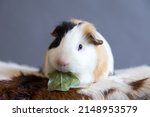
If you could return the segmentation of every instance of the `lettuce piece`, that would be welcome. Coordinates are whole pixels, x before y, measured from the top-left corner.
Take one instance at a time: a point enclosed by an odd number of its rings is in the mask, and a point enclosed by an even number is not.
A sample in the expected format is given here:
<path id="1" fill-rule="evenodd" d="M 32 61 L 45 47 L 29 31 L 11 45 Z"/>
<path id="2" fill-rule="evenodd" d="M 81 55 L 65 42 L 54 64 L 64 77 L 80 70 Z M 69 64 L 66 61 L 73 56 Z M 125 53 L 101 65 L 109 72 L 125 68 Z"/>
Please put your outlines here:
<path id="1" fill-rule="evenodd" d="M 51 91 L 57 90 L 60 91 L 67 91 L 71 88 L 73 88 L 79 85 L 80 83 L 79 79 L 72 73 L 70 72 L 64 73 L 59 71 L 55 71 L 53 72 L 48 74 L 49 78 L 48 85 L 48 90 Z"/>

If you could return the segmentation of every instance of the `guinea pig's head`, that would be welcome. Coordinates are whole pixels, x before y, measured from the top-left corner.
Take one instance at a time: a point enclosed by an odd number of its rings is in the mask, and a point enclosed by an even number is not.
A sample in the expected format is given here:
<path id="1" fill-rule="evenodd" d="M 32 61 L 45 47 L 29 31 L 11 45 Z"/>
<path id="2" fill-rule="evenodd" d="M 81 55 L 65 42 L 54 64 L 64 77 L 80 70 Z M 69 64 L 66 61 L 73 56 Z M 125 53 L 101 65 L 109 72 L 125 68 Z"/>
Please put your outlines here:
<path id="1" fill-rule="evenodd" d="M 69 20 L 71 21 L 67 21 L 63 22 L 55 28 L 51 34 L 54 38 L 52 43 L 50 45 L 46 53 L 43 68 L 43 72 L 47 77 L 48 73 L 52 72 L 56 70 L 64 72 L 71 72 L 77 75 L 79 79 L 81 84 L 85 84 L 94 82 L 98 80 L 102 77 L 107 76 L 111 73 L 113 72 L 113 58 L 111 50 L 107 42 L 101 34 L 97 32 L 96 28 L 90 23 L 86 21 L 76 20 Z"/>

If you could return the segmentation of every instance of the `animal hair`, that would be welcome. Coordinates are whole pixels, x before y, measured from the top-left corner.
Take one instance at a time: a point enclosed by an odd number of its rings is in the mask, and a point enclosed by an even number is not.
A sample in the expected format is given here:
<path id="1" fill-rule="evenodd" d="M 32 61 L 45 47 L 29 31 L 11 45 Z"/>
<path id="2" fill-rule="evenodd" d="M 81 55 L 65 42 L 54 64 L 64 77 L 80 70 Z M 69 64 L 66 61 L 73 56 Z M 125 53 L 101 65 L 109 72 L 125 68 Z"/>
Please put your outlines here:
<path id="1" fill-rule="evenodd" d="M 44 63 L 41 69 L 27 66 L 25 65 L 20 65 L 13 63 L 0 62 L 0 99 L 7 100 L 41 100 L 102 100 L 114 100 L 119 99 L 125 100 L 150 99 L 150 66 L 140 66 L 131 68 L 116 70 L 114 75 L 114 64 L 112 52 L 110 47 L 108 43 L 104 37 L 97 31 L 94 25 L 86 21 L 78 20 L 74 19 L 72 20 L 63 22 L 55 28 L 51 34 L 55 38 L 48 48 L 45 55 Z M 79 77 L 80 82 L 84 84 L 89 84 L 88 87 L 84 87 L 71 88 L 68 92 L 58 91 L 48 91 L 48 73 L 58 69 L 57 65 L 59 58 L 62 58 L 61 62 L 67 59 L 70 63 L 64 64 L 60 67 L 67 68 L 64 70 L 70 70 L 76 73 Z M 85 44 L 87 51 L 77 52 L 80 50 L 77 48 L 79 44 Z"/>

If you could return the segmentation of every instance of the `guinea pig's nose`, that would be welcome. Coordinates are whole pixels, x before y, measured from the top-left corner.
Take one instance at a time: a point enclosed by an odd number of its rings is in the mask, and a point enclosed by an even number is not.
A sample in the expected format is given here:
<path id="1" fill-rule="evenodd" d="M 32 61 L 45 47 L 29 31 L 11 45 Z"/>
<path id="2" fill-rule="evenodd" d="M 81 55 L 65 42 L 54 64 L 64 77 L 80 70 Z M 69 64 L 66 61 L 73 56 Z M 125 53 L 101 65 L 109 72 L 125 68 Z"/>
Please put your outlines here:
<path id="1" fill-rule="evenodd" d="M 59 59 L 58 61 L 57 59 L 57 65 L 61 67 L 65 67 L 68 66 L 69 63 L 63 60 Z"/>

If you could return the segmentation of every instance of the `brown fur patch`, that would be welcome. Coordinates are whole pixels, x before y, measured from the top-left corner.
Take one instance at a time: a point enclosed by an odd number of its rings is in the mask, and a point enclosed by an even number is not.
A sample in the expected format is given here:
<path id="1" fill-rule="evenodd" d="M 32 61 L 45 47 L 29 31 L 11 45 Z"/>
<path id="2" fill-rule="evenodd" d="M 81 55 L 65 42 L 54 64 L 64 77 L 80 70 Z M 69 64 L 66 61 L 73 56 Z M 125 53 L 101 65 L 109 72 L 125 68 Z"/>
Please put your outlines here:
<path id="1" fill-rule="evenodd" d="M 100 39 L 98 39 L 100 38 L 95 35 L 96 29 L 95 28 L 91 23 L 85 22 L 84 25 L 84 35 L 86 38 L 87 40 L 88 38 L 88 42 L 91 43 L 96 44 L 94 45 L 99 45 L 103 43 L 104 42 Z"/>
<path id="2" fill-rule="evenodd" d="M 13 99 L 22 100 L 26 99 L 31 100 L 65 100 L 75 100 L 88 99 L 92 99 L 91 97 L 81 94 L 78 93 L 78 90 L 80 89 L 70 89 L 69 91 L 65 92 L 54 91 L 52 92 L 48 91 L 47 82 L 48 84 L 48 79 L 45 77 L 33 75 L 23 75 L 18 77 L 11 79 L 13 80 L 7 81 L 0 81 L 0 99 L 5 99 L 3 100 L 10 99 L 8 100 Z"/>
<path id="3" fill-rule="evenodd" d="M 111 88 L 111 89 L 106 90 L 108 91 L 104 91 L 104 96 L 106 100 L 107 98 L 107 97 L 116 91 L 115 89 Z"/>
<path id="4" fill-rule="evenodd" d="M 96 47 L 97 57 L 97 61 L 96 65 L 97 65 L 94 72 L 94 76 L 95 82 L 99 80 L 100 77 L 105 76 L 107 70 L 107 66 L 108 62 L 107 64 L 108 59 L 107 61 L 108 56 L 107 58 L 107 53 L 105 48 L 104 45 L 100 45 L 102 46 L 98 46 Z"/>
<path id="5" fill-rule="evenodd" d="M 42 74 L 43 72 L 46 77 L 49 71 L 49 62 L 48 58 L 49 60 L 48 56 L 48 52 L 47 50 L 44 57 L 44 61 L 42 69 Z"/>
<path id="6" fill-rule="evenodd" d="M 128 93 L 127 95 L 130 100 L 150 100 L 150 95 L 144 94 L 146 95 L 139 96 L 141 95 L 136 95 Z"/>
<path id="7" fill-rule="evenodd" d="M 132 95 L 129 93 L 126 94 L 130 100 L 133 100 L 134 99 L 133 95 Z"/>
<path id="8" fill-rule="evenodd" d="M 75 24 L 78 24 L 84 21 L 76 19 L 74 19 L 69 20 Z"/>
<path id="9" fill-rule="evenodd" d="M 133 91 L 134 90 L 138 90 L 143 86 L 145 82 L 148 78 L 144 78 L 146 79 L 143 79 L 129 83 L 131 84 L 128 85 L 132 86 Z"/>

